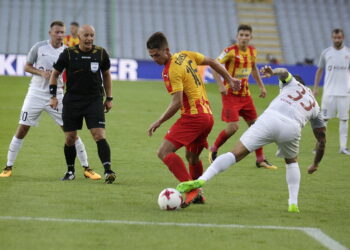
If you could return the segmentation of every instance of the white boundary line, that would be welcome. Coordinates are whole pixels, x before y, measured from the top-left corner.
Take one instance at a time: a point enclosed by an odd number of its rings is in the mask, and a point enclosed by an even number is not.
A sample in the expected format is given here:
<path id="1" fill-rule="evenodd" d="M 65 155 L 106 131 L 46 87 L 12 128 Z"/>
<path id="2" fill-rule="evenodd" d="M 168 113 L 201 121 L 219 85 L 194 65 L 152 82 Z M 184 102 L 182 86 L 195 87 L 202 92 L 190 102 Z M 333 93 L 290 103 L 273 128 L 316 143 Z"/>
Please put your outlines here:
<path id="1" fill-rule="evenodd" d="M 282 230 L 294 230 L 301 231 L 311 237 L 318 242 L 329 249 L 336 250 L 344 250 L 349 249 L 344 246 L 324 233 L 318 228 L 300 227 L 271 226 L 263 226 L 231 224 L 213 224 L 191 223 L 160 222 L 135 221 L 115 220 L 95 220 L 55 218 L 31 217 L 0 216 L 0 220 L 34 221 L 55 222 L 87 223 L 94 224 L 115 224 L 138 225 L 170 226 L 189 227 L 197 227 L 220 228 L 231 228 L 254 229 L 259 229 Z"/>

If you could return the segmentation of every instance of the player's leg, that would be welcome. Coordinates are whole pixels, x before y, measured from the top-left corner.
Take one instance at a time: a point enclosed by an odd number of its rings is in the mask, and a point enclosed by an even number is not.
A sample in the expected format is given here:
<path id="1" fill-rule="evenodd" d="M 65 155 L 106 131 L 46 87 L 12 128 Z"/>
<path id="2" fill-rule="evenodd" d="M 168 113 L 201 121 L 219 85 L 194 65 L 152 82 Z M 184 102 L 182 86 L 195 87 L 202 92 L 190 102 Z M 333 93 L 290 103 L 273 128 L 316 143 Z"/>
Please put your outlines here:
<path id="1" fill-rule="evenodd" d="M 77 131 L 73 131 L 65 131 L 65 136 L 66 138 L 64 148 L 64 153 L 67 167 L 67 171 L 64 176 L 64 177 L 60 179 L 64 181 L 70 180 L 74 180 L 75 178 L 75 168 L 74 163 L 75 165 L 76 152 L 75 143 L 75 139 L 77 135 Z"/>
<path id="2" fill-rule="evenodd" d="M 172 141 L 166 136 L 159 149 L 157 154 L 158 156 L 173 174 L 176 178 L 178 180 L 181 182 L 191 180 L 191 176 L 190 175 L 186 168 L 185 164 L 181 158 L 181 157 L 176 154 L 177 149 L 181 147 L 182 146 L 180 143 Z"/>
<path id="3" fill-rule="evenodd" d="M 269 117 L 266 117 L 266 119 L 262 119 L 253 126 L 243 133 L 240 139 L 231 152 L 218 156 L 201 177 L 194 181 L 190 181 L 179 184 L 177 188 L 180 192 L 185 192 L 192 189 L 201 187 L 209 180 L 219 173 L 224 171 L 234 164 L 242 159 L 251 152 L 269 143 L 273 142 L 273 139 L 271 135 L 273 133 L 273 129 L 269 125 Z M 267 119 L 267 126 L 264 121 Z"/>
<path id="4" fill-rule="evenodd" d="M 297 156 L 299 152 L 299 145 L 301 130 L 300 126 L 296 124 L 286 122 L 285 124 L 279 124 L 278 126 L 282 128 L 279 131 L 276 141 L 278 148 L 276 156 L 284 158 L 286 163 L 286 180 L 288 187 L 289 194 L 288 205 L 288 212 L 299 212 L 298 205 L 298 195 L 300 183 L 300 171 L 299 166 L 297 160 Z"/>
<path id="5" fill-rule="evenodd" d="M 62 129 L 63 130 L 62 110 L 63 105 L 62 103 L 63 95 L 62 94 L 58 95 L 57 94 L 58 104 L 58 105 L 56 109 L 51 108 L 48 104 L 45 110 L 51 117 Z M 88 159 L 87 154 L 84 143 L 82 141 L 80 137 L 77 137 L 76 140 L 75 144 L 77 155 L 78 158 L 81 164 L 85 169 L 89 167 Z"/>
<path id="6" fill-rule="evenodd" d="M 30 126 L 19 124 L 16 133 L 13 137 L 10 143 L 7 156 L 7 162 L 5 167 L 1 173 L 0 172 L 0 177 L 10 177 L 12 174 L 12 168 L 19 152 L 22 146 L 24 138 L 28 132 L 30 128 Z"/>
<path id="7" fill-rule="evenodd" d="M 217 153 L 219 149 L 238 129 L 239 116 L 239 112 L 241 108 L 241 102 L 234 95 L 229 94 L 227 95 L 222 95 L 222 113 L 221 115 L 222 121 L 226 122 L 227 124 L 226 128 L 220 132 L 216 139 L 214 143 L 210 148 L 209 153 L 209 162 L 212 163 L 215 159 L 217 157 Z"/>
<path id="8" fill-rule="evenodd" d="M 201 124 L 198 125 L 202 128 L 197 132 L 199 133 L 197 137 L 194 141 L 189 144 L 186 145 L 186 158 L 189 164 L 189 170 L 193 181 L 203 174 L 203 166 L 202 162 L 199 157 L 201 153 L 204 148 L 208 148 L 208 143 L 207 139 L 211 131 L 214 124 L 214 120 L 212 115 L 207 115 L 209 116 L 203 116 L 202 119 Z"/>
<path id="9" fill-rule="evenodd" d="M 253 125 L 255 122 L 257 118 L 257 114 L 255 106 L 251 97 L 247 97 L 245 102 L 246 102 L 242 109 L 241 108 L 240 114 L 244 119 L 249 127 Z M 263 150 L 263 148 L 262 147 L 255 150 L 256 160 L 256 166 L 259 168 L 264 168 L 268 169 L 275 170 L 278 168 L 272 164 L 269 163 L 265 157 Z"/>
<path id="10" fill-rule="evenodd" d="M 111 152 L 110 147 L 106 139 L 105 133 L 105 129 L 103 128 L 91 128 L 90 131 L 97 145 L 98 153 L 99 158 L 104 168 L 105 181 L 105 183 L 110 184 L 111 184 L 115 181 L 116 177 L 116 173 L 111 169 Z"/>
<path id="11" fill-rule="evenodd" d="M 339 122 L 339 128 L 340 148 L 340 153 L 348 155 L 350 155 L 350 151 L 347 147 L 348 135 L 348 129 L 349 109 L 349 105 L 350 105 L 349 101 L 349 97 L 337 97 L 337 103 Z"/>
<path id="12" fill-rule="evenodd" d="M 77 130 L 81 130 L 83 123 L 83 118 L 81 114 L 82 112 L 78 107 L 71 105 L 70 100 L 67 95 L 64 100 L 64 103 L 62 112 L 63 128 L 65 135 L 64 153 L 67 166 L 67 171 L 64 176 L 61 180 L 71 180 L 75 179 L 75 159 L 77 154 L 75 144 L 76 139 L 77 135 Z"/>
<path id="13" fill-rule="evenodd" d="M 180 192 L 188 192 L 194 189 L 200 188 L 204 186 L 206 182 L 213 178 L 216 175 L 224 171 L 249 154 L 248 149 L 243 145 L 241 141 L 239 141 L 231 152 L 226 153 L 219 156 L 213 162 L 204 173 L 204 174 L 196 180 L 192 181 L 183 182 L 178 185 L 177 188 Z"/>
<path id="14" fill-rule="evenodd" d="M 30 129 L 31 126 L 37 126 L 38 122 L 45 103 L 41 98 L 34 97 L 27 94 L 22 107 L 19 122 L 16 132 L 11 141 L 9 147 L 6 166 L 0 174 L 0 177 L 8 177 L 12 175 L 12 168 L 14 164 L 18 154 L 23 144 L 24 139 Z"/>
<path id="15" fill-rule="evenodd" d="M 288 205 L 288 211 L 290 212 L 294 212 L 299 213 L 298 202 L 298 196 L 300 184 L 300 180 L 301 178 L 299 166 L 297 160 L 296 156 L 295 158 L 285 159 L 286 165 L 286 180 L 288 187 L 289 194 Z"/>

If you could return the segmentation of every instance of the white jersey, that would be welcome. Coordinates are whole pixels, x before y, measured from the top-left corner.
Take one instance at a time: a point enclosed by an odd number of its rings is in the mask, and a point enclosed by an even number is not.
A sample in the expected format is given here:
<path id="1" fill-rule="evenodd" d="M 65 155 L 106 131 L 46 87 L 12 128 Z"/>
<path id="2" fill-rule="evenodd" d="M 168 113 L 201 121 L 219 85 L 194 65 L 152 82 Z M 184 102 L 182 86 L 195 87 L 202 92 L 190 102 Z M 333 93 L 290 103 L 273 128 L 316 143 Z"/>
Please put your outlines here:
<path id="1" fill-rule="evenodd" d="M 342 49 L 338 50 L 331 46 L 323 51 L 320 57 L 318 67 L 326 70 L 323 91 L 323 95 L 348 96 L 350 95 L 350 49 L 344 45 Z"/>
<path id="2" fill-rule="evenodd" d="M 32 64 L 35 68 L 49 72 L 52 71 L 53 65 L 57 60 L 60 54 L 67 47 L 64 45 L 58 48 L 54 48 L 51 44 L 49 40 L 45 40 L 37 43 L 32 47 L 27 56 L 27 63 Z M 49 95 L 49 81 L 39 75 L 33 74 L 29 87 L 28 94 L 35 95 Z M 58 86 L 57 90 L 57 94 L 63 93 L 63 82 L 62 75 L 60 75 L 57 84 Z"/>
<path id="3" fill-rule="evenodd" d="M 313 95 L 311 90 L 297 81 L 293 77 L 292 80 L 281 88 L 280 94 L 273 100 L 265 112 L 271 112 L 277 113 L 292 121 L 297 122 L 300 127 L 304 127 L 306 123 L 310 120 L 312 128 L 317 128 L 324 126 L 323 118 L 318 104 Z"/>

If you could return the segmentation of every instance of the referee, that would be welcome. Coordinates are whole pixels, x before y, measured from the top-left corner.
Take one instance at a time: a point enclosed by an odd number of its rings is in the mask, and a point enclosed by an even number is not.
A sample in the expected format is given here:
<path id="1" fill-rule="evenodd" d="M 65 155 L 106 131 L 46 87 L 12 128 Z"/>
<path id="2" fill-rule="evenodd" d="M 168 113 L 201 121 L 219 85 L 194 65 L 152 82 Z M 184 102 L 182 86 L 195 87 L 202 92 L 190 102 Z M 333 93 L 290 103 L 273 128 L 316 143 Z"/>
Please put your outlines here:
<path id="1" fill-rule="evenodd" d="M 66 48 L 60 55 L 58 60 L 54 65 L 50 80 L 51 107 L 56 108 L 58 103 L 56 98 L 57 82 L 57 78 L 65 69 L 67 73 L 66 93 L 63 100 L 63 110 L 62 114 L 63 120 L 63 127 L 66 137 L 64 152 L 68 170 L 63 178 L 69 178 L 70 173 L 74 174 L 74 165 L 76 154 L 76 150 L 74 145 L 77 134 L 77 130 L 81 130 L 84 117 L 87 126 L 97 144 L 98 154 L 104 168 L 105 178 L 105 182 L 111 184 L 116 179 L 116 175 L 111 169 L 111 154 L 109 145 L 106 140 L 105 133 L 105 117 L 104 112 L 108 112 L 112 107 L 112 89 L 110 69 L 110 60 L 106 50 L 101 47 L 94 45 L 95 31 L 93 27 L 89 25 L 83 25 L 79 30 L 78 35 L 80 40 L 79 44 L 73 47 Z M 103 102 L 104 91 L 107 99 Z"/>

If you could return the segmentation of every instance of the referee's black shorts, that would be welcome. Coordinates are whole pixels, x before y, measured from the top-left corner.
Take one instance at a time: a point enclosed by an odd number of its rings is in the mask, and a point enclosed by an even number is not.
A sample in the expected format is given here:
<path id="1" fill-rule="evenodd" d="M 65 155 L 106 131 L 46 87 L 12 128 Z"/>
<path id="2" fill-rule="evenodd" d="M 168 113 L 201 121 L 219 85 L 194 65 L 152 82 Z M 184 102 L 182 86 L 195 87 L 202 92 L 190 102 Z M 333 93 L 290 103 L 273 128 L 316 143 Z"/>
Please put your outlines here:
<path id="1" fill-rule="evenodd" d="M 105 118 L 103 100 L 103 96 L 89 96 L 73 95 L 67 93 L 63 99 L 63 109 L 62 114 L 63 124 L 63 128 L 65 132 L 80 130 L 82 129 L 83 119 L 85 118 L 86 125 L 88 129 L 97 128 L 105 128 Z"/>

